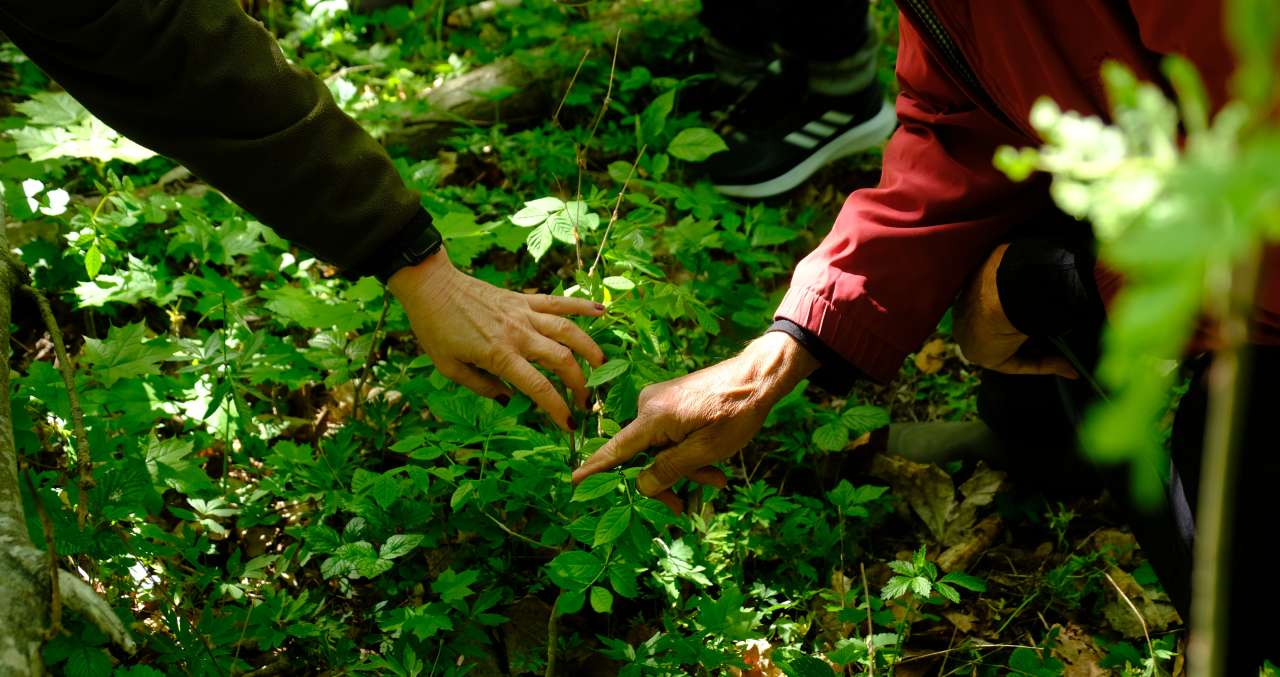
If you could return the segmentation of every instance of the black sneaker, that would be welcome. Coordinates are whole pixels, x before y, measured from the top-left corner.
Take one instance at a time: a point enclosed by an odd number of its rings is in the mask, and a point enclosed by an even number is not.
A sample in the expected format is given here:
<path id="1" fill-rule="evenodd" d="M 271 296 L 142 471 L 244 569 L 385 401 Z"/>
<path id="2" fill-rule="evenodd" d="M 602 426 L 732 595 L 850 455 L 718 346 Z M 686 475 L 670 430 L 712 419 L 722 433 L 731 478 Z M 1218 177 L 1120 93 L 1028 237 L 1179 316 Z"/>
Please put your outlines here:
<path id="1" fill-rule="evenodd" d="M 856 93 L 846 96 L 827 96 L 812 92 L 803 79 L 776 75 L 761 81 L 727 117 L 718 129 L 730 149 L 713 155 L 702 166 L 720 194 L 745 198 L 765 198 L 785 193 L 801 184 L 823 166 L 836 160 L 878 146 L 889 136 L 897 122 L 892 104 L 886 101 L 878 84 L 874 82 Z"/>

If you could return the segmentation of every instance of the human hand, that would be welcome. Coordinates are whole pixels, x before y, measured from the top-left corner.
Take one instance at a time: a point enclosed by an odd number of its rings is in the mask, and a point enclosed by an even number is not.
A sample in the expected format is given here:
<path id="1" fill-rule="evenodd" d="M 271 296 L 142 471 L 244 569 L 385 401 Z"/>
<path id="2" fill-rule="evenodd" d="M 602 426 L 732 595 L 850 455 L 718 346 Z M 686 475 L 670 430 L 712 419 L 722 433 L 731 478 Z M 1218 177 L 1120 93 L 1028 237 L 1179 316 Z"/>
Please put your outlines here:
<path id="1" fill-rule="evenodd" d="M 621 464 L 648 448 L 664 448 L 636 479 L 639 493 L 661 500 L 678 514 L 683 504 L 670 487 L 685 476 L 696 482 L 723 487 L 727 481 L 723 473 L 712 465 L 735 454 L 756 434 L 773 405 L 819 365 L 817 360 L 788 335 L 772 331 L 752 342 L 737 356 L 707 368 L 673 380 L 648 386 L 639 395 L 637 418 L 591 456 L 573 474 L 574 483 Z"/>
<path id="2" fill-rule="evenodd" d="M 1009 244 L 1003 244 L 997 247 L 970 282 L 954 307 L 953 335 L 966 359 L 982 367 L 1006 374 L 1052 374 L 1074 379 L 1079 375 L 1064 357 L 1057 355 L 1033 357 L 1019 353 L 1029 337 L 1014 327 L 1006 315 L 1000 302 L 997 284 L 997 272 Z"/>
<path id="3" fill-rule="evenodd" d="M 554 373 L 570 389 L 579 408 L 586 408 L 588 396 L 584 374 L 573 356 L 575 352 L 596 367 L 604 362 L 604 354 L 596 343 L 564 315 L 601 316 L 605 306 L 583 299 L 535 294 L 523 294 L 500 289 L 455 269 L 443 249 L 418 265 L 402 268 L 389 279 L 388 287 L 405 309 L 418 342 L 444 376 L 481 395 L 496 399 L 510 396 L 510 391 L 501 378 L 528 396 L 564 430 L 575 429 L 569 408 L 550 380 L 529 363 L 533 361 Z"/>

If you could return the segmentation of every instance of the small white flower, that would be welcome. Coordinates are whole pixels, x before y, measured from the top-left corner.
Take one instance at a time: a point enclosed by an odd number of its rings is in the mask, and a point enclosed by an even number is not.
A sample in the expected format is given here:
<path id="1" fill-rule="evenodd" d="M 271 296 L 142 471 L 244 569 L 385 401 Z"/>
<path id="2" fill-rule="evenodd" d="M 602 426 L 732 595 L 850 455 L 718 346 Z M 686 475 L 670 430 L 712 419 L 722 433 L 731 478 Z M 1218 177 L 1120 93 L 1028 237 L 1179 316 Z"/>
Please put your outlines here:
<path id="1" fill-rule="evenodd" d="M 44 184 L 40 181 L 35 179 L 27 179 L 22 182 L 22 186 L 23 192 L 26 197 L 29 208 L 34 213 L 39 207 L 39 203 L 35 196 L 39 194 L 44 188 Z"/>
<path id="2" fill-rule="evenodd" d="M 69 195 L 64 189 L 56 189 L 49 191 L 46 195 L 48 205 L 40 208 L 40 212 L 49 216 L 55 216 L 63 214 L 66 210 L 69 202 Z"/>

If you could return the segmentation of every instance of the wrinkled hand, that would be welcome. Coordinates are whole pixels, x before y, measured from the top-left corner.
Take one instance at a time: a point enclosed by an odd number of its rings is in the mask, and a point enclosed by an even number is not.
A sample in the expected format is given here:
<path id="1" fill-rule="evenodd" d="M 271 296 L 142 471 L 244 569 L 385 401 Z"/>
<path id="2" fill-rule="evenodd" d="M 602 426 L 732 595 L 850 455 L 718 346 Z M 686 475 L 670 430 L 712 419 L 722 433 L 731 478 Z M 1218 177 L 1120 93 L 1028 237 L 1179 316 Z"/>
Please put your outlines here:
<path id="1" fill-rule="evenodd" d="M 387 285 L 405 309 L 417 339 L 442 375 L 485 397 L 500 399 L 511 395 L 501 378 L 528 396 L 564 430 L 574 429 L 569 408 L 550 380 L 529 363 L 533 361 L 555 374 L 570 389 L 578 406 L 585 409 L 588 397 L 585 377 L 573 354 L 577 353 L 595 367 L 603 363 L 605 357 L 597 344 L 564 315 L 601 316 L 605 306 L 587 300 L 538 294 L 522 294 L 498 288 L 456 270 L 442 250 L 419 265 L 403 268 L 392 276 Z"/>
<path id="2" fill-rule="evenodd" d="M 670 488 L 683 476 L 700 483 L 724 487 L 727 478 L 712 465 L 735 454 L 756 434 L 773 405 L 819 365 L 815 359 L 786 334 L 771 332 L 751 343 L 740 355 L 692 374 L 645 388 L 639 396 L 637 417 L 572 473 L 575 484 L 595 473 L 620 465 L 646 449 L 663 449 L 637 478 L 638 492 L 663 501 L 677 513 L 682 510 L 681 501 Z"/>
<path id="3" fill-rule="evenodd" d="M 1053 374 L 1069 378 L 1078 378 L 1077 372 L 1063 356 L 1030 357 L 1019 353 L 1029 337 L 1016 329 L 1008 319 L 1000 302 L 997 284 L 997 272 L 1008 245 L 1003 244 L 996 248 L 971 281 L 955 305 L 953 335 L 966 359 L 982 367 L 1006 374 Z"/>

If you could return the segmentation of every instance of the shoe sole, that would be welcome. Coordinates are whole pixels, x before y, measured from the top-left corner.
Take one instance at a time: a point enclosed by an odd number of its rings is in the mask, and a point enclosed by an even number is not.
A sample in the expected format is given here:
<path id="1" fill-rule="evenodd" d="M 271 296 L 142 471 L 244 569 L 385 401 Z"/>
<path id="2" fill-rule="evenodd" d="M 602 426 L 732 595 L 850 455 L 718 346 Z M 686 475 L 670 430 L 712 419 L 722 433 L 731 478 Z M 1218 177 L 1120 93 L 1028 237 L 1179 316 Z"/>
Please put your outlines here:
<path id="1" fill-rule="evenodd" d="M 812 155 L 786 172 L 772 179 L 753 184 L 737 185 L 715 185 L 715 189 L 722 194 L 733 197 L 750 198 L 767 198 L 787 192 L 801 184 L 822 167 L 831 162 L 878 145 L 892 132 L 897 123 L 896 115 L 892 103 L 885 101 L 876 115 L 862 124 L 852 128 L 829 142 Z"/>

